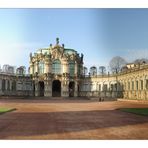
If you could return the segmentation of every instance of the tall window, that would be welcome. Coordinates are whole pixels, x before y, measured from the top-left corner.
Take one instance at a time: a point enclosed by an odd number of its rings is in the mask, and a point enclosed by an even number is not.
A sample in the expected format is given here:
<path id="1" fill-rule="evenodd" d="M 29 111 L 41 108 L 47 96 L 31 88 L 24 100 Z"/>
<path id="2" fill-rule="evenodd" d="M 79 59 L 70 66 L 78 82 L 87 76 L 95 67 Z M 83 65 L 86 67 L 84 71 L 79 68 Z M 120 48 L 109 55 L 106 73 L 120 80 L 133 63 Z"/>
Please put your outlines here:
<path id="1" fill-rule="evenodd" d="M 143 90 L 143 80 L 141 80 L 141 90 Z"/>
<path id="2" fill-rule="evenodd" d="M 10 83 L 8 79 L 7 84 L 7 90 L 10 90 Z"/>
<path id="3" fill-rule="evenodd" d="M 114 84 L 115 91 L 117 91 L 117 83 Z"/>
<path id="4" fill-rule="evenodd" d="M 32 74 L 36 73 L 35 72 L 35 67 L 33 63 L 32 68 Z"/>
<path id="5" fill-rule="evenodd" d="M 136 90 L 138 90 L 138 81 L 136 81 Z"/>
<path id="6" fill-rule="evenodd" d="M 52 64 L 52 73 L 57 74 L 61 74 L 61 64 L 60 60 L 54 60 L 54 62 Z"/>
<path id="7" fill-rule="evenodd" d="M 2 81 L 2 91 L 6 90 L 5 89 L 5 84 L 6 80 L 4 78 Z"/>
<path id="8" fill-rule="evenodd" d="M 107 91 L 107 84 L 103 84 L 103 91 Z"/>
<path id="9" fill-rule="evenodd" d="M 134 81 L 132 81 L 132 90 L 134 90 Z"/>
<path id="10" fill-rule="evenodd" d="M 16 81 L 14 79 L 12 82 L 12 91 L 15 91 L 16 89 Z"/>
<path id="11" fill-rule="evenodd" d="M 146 89 L 148 89 L 148 78 L 146 81 Z"/>
<path id="12" fill-rule="evenodd" d="M 44 63 L 45 62 L 41 61 L 39 63 L 39 74 L 43 74 L 44 72 Z"/>
<path id="13" fill-rule="evenodd" d="M 75 65 L 74 61 L 70 61 L 69 64 L 69 70 L 70 76 L 74 76 L 75 69 Z"/>
<path id="14" fill-rule="evenodd" d="M 101 91 L 101 84 L 99 84 L 99 91 Z"/>
<path id="15" fill-rule="evenodd" d="M 113 84 L 110 85 L 110 90 L 113 91 Z"/>

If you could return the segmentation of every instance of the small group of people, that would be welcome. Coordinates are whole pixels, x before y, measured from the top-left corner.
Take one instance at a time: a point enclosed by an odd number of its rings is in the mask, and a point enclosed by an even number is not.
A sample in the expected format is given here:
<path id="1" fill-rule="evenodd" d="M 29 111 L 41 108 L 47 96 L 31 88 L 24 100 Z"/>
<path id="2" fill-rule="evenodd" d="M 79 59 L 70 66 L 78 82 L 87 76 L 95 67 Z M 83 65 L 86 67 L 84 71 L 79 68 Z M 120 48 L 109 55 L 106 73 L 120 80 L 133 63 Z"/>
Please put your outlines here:
<path id="1" fill-rule="evenodd" d="M 104 100 L 104 98 L 99 97 L 99 102 L 103 102 Z"/>

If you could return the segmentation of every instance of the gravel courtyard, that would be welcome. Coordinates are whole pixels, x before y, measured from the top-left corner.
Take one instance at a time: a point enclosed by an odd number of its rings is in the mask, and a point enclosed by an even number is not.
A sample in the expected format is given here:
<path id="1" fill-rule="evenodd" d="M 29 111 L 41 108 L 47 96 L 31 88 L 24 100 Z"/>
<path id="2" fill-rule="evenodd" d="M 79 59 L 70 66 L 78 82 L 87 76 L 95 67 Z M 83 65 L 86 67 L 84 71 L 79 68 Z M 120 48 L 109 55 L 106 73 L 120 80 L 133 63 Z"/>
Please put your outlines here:
<path id="1" fill-rule="evenodd" d="M 10 99 L 4 98 L 6 99 L 0 99 L 0 108 L 16 108 L 16 110 L 12 112 L 5 113 L 0 115 L 0 139 L 38 139 L 44 139 L 42 140 L 51 139 L 51 140 L 58 139 L 102 139 L 106 140 L 113 139 L 148 139 L 148 116 L 142 116 L 130 113 L 123 112 L 116 109 L 120 108 L 135 107 L 148 107 L 148 102 L 139 102 L 123 101 L 101 102 L 94 101 L 88 100 L 69 100 L 63 99 L 53 100 L 41 98 L 39 99 L 29 98 L 23 99 L 8 98 Z"/>

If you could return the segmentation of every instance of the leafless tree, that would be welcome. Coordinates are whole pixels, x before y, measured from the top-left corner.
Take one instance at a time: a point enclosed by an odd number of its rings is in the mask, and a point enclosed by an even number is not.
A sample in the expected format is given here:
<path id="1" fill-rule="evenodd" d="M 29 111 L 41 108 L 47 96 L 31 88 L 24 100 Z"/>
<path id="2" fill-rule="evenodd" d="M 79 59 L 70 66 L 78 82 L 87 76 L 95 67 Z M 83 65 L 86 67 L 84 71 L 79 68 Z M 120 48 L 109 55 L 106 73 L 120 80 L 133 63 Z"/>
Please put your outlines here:
<path id="1" fill-rule="evenodd" d="M 97 75 L 97 68 L 95 66 L 91 66 L 93 67 L 90 67 L 90 75 L 92 76 Z"/>
<path id="2" fill-rule="evenodd" d="M 102 75 L 106 74 L 106 67 L 104 66 L 99 66 L 99 73 Z"/>
<path id="3" fill-rule="evenodd" d="M 110 68 L 113 73 L 117 73 L 121 71 L 122 67 L 128 62 L 124 61 L 126 60 L 119 56 L 115 56 L 117 57 L 113 57 L 110 62 L 109 65 Z"/>
<path id="4" fill-rule="evenodd" d="M 21 75 L 25 75 L 26 73 L 26 67 L 24 66 L 19 66 L 21 67 L 17 68 L 16 73 Z"/>
<path id="5" fill-rule="evenodd" d="M 148 59 L 144 58 L 140 59 L 136 59 L 133 63 L 137 64 L 141 64 L 148 63 Z"/>

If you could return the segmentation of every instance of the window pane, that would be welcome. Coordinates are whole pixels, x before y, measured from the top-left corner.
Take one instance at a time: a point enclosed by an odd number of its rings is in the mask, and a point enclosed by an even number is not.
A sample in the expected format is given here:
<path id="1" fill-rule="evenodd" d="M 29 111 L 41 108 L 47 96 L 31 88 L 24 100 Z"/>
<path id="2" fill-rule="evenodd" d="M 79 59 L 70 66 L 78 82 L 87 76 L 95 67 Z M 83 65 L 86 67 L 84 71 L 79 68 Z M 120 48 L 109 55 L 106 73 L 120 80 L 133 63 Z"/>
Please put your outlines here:
<path id="1" fill-rule="evenodd" d="M 45 73 L 44 72 L 44 63 L 45 62 L 41 61 L 39 63 L 39 74 Z"/>
<path id="2" fill-rule="evenodd" d="M 74 76 L 75 68 L 75 63 L 72 61 L 70 61 L 69 64 L 69 72 L 70 76 Z"/>
<path id="3" fill-rule="evenodd" d="M 52 64 L 52 73 L 56 74 L 60 74 L 61 72 L 61 62 L 59 60 L 55 60 Z"/>

